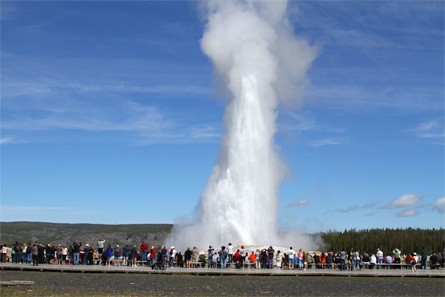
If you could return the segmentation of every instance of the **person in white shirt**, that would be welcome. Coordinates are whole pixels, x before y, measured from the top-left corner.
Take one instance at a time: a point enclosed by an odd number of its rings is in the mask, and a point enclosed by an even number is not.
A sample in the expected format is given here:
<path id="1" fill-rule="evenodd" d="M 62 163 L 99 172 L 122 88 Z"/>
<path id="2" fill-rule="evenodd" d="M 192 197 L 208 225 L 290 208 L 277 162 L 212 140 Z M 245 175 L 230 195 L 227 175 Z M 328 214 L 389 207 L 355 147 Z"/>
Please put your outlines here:
<path id="1" fill-rule="evenodd" d="M 98 241 L 98 265 L 100 265 L 101 264 L 102 256 L 104 249 L 105 239 L 101 238 Z"/>
<path id="2" fill-rule="evenodd" d="M 289 269 L 294 269 L 294 257 L 295 253 L 292 247 L 291 246 L 288 252 L 288 257 Z"/>
<path id="3" fill-rule="evenodd" d="M 228 253 L 228 262 L 229 264 L 232 263 L 233 259 L 233 246 L 230 242 L 227 247 Z"/>
<path id="4" fill-rule="evenodd" d="M 383 256 L 384 256 L 383 252 L 379 249 L 377 249 L 376 258 L 377 256 L 377 263 L 381 264 L 382 262 L 383 264 Z"/>

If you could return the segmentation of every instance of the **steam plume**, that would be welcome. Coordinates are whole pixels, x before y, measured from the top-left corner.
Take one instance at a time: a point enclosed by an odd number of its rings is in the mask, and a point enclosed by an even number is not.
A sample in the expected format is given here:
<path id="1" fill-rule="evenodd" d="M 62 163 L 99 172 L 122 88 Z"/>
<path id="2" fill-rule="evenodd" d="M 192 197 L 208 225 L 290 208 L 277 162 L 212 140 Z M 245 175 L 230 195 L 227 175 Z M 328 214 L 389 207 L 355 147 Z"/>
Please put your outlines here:
<path id="1" fill-rule="evenodd" d="M 276 129 L 277 106 L 279 102 L 296 98 L 305 80 L 305 74 L 316 55 L 316 50 L 305 41 L 294 36 L 286 16 L 287 1 L 211 1 L 207 3 L 207 13 L 205 32 L 201 41 L 202 50 L 214 64 L 218 78 L 230 97 L 230 102 L 226 109 L 225 118 L 226 134 L 222 142 L 219 161 L 215 166 L 198 206 L 195 220 L 188 226 L 175 226 L 169 241 L 180 247 L 195 245 L 204 248 L 210 244 L 221 245 L 230 242 L 235 244 L 258 245 L 273 243 L 278 244 L 282 242 L 277 235 L 277 205 L 279 185 L 283 178 L 284 169 L 277 155 L 274 143 L 274 136 Z"/>

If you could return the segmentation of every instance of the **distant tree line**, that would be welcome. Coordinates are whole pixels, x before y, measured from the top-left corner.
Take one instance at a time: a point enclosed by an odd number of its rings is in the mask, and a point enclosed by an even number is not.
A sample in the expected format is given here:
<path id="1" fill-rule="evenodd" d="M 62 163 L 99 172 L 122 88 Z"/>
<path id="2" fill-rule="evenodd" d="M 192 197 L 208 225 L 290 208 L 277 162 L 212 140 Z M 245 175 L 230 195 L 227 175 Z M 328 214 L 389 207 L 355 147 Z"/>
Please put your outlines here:
<path id="1" fill-rule="evenodd" d="M 445 249 L 445 229 L 415 229 L 411 228 L 403 229 L 369 229 L 359 230 L 353 229 L 341 231 L 331 231 L 318 233 L 324 243 L 323 250 L 336 251 L 340 251 L 342 248 L 346 250 L 354 249 L 358 249 L 363 252 L 376 253 L 377 249 L 381 250 L 386 254 L 391 253 L 395 248 L 399 248 L 404 253 L 408 253 L 419 252 L 425 249 L 430 253 L 434 252 L 439 253 Z"/>

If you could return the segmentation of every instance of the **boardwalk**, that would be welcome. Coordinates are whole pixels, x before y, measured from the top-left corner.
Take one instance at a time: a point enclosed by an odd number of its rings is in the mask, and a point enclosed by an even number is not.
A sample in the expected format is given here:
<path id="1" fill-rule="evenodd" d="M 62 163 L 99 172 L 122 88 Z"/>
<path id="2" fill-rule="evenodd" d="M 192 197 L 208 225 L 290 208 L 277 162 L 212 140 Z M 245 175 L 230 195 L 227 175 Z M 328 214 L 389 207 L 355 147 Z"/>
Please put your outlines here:
<path id="1" fill-rule="evenodd" d="M 445 278 L 445 269 L 436 269 L 418 270 L 414 273 L 409 269 L 365 269 L 357 271 L 340 271 L 337 269 L 309 269 L 305 271 L 295 270 L 282 270 L 278 268 L 270 269 L 256 269 L 252 268 L 236 269 L 232 268 L 228 269 L 208 268 L 169 268 L 163 271 L 159 270 L 153 270 L 149 267 L 143 266 L 134 267 L 124 266 L 110 266 L 88 265 L 56 265 L 42 264 L 38 266 L 34 266 L 27 264 L 1 263 L 0 268 L 2 270 L 37 271 L 58 272 L 96 273 L 157 274 L 202 275 L 208 275 L 212 276 L 221 275 L 241 275 L 264 276 L 320 276 L 369 277 L 418 277 L 441 278 Z"/>

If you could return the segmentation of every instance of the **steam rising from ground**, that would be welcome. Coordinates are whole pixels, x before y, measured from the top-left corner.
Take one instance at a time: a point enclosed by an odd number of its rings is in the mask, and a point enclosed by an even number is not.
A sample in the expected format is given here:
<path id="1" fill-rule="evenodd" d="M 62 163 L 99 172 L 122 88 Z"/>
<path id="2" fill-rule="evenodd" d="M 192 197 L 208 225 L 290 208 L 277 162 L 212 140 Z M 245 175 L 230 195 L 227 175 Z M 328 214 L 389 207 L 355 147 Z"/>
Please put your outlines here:
<path id="1" fill-rule="evenodd" d="M 235 245 L 295 244 L 310 245 L 307 239 L 293 235 L 286 240 L 277 230 L 277 209 L 279 185 L 284 176 L 284 167 L 281 163 L 274 145 L 274 135 L 276 131 L 277 104 L 282 100 L 294 99 L 303 85 L 306 72 L 316 55 L 316 50 L 305 41 L 294 36 L 286 18 L 287 1 L 212 1 L 207 3 L 207 13 L 205 32 L 201 42 L 202 50 L 214 64 L 218 78 L 228 93 L 231 100 L 226 109 L 225 116 L 226 134 L 222 142 L 220 156 L 201 198 L 194 221 L 187 225 L 176 225 L 168 242 L 182 248 L 192 245 L 204 248 L 210 245 L 226 245 L 230 241 Z"/>

